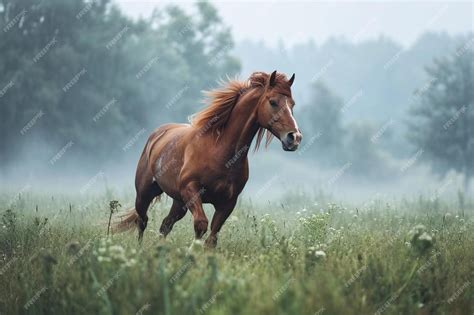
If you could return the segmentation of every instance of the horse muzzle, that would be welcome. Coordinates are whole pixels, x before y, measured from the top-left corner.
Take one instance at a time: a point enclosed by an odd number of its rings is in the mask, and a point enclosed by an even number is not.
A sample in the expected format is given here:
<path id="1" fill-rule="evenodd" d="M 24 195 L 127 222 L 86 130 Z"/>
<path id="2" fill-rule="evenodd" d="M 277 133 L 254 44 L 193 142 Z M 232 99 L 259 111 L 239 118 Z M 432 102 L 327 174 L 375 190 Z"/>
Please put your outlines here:
<path id="1" fill-rule="evenodd" d="M 294 131 L 296 132 L 290 132 L 285 135 L 281 140 L 282 143 L 282 147 L 284 151 L 295 151 L 297 150 L 302 139 L 302 134 L 298 131 Z"/>

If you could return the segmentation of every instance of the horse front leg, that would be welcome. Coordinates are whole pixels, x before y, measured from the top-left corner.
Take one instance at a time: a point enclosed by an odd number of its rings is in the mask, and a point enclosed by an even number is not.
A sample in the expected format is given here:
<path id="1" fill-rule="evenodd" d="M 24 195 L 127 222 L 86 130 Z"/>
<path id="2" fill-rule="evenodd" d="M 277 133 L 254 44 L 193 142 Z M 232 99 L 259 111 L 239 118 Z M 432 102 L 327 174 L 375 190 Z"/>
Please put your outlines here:
<path id="1" fill-rule="evenodd" d="M 196 182 L 191 182 L 184 185 L 181 191 L 181 195 L 184 201 L 183 210 L 188 208 L 192 214 L 195 233 L 195 238 L 199 240 L 207 232 L 208 224 L 208 220 L 203 209 L 201 196 L 203 195 L 205 191 L 204 187 L 200 187 Z"/>
<path id="2" fill-rule="evenodd" d="M 233 201 L 226 203 L 215 206 L 215 212 L 211 224 L 211 232 L 209 236 L 204 243 L 207 248 L 215 248 L 217 245 L 217 235 L 223 225 L 234 209 L 236 201 Z"/>

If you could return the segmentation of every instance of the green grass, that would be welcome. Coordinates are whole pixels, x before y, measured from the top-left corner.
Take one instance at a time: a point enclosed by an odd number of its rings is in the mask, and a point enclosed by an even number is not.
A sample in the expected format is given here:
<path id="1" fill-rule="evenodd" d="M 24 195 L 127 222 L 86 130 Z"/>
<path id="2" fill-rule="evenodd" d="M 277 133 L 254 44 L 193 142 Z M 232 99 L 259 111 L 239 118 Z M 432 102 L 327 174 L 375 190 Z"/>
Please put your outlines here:
<path id="1" fill-rule="evenodd" d="M 151 220 L 141 247 L 137 245 L 136 233 L 125 233 L 106 238 L 109 207 L 109 198 L 97 196 L 84 197 L 33 195 L 14 197 L 4 195 L 0 202 L 0 314 L 9 314 L 246 314 L 472 314 L 474 310 L 474 222 L 472 205 L 462 212 L 454 205 L 425 201 L 371 202 L 359 208 L 334 204 L 317 204 L 307 196 L 290 202 L 253 206 L 248 202 L 241 202 L 222 229 L 217 249 L 207 252 L 192 242 L 193 232 L 189 214 L 175 226 L 166 242 L 160 242 L 156 232 L 169 205 L 166 201 L 156 204 L 150 212 Z M 118 200 L 123 204 L 133 200 L 128 196 Z"/>

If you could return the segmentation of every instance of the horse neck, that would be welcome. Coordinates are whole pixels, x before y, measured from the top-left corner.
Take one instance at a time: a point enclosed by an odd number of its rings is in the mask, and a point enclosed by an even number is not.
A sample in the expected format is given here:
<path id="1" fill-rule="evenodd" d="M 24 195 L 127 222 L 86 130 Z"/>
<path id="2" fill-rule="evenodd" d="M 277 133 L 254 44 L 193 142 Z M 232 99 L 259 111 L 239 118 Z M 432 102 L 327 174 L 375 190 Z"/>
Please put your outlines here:
<path id="1" fill-rule="evenodd" d="M 240 97 L 230 116 L 226 127 L 222 136 L 222 140 L 225 141 L 227 148 L 227 154 L 231 157 L 237 154 L 241 157 L 246 157 L 247 153 L 254 138 L 260 126 L 257 119 L 257 105 L 260 99 L 261 95 L 258 90 L 251 90 Z"/>

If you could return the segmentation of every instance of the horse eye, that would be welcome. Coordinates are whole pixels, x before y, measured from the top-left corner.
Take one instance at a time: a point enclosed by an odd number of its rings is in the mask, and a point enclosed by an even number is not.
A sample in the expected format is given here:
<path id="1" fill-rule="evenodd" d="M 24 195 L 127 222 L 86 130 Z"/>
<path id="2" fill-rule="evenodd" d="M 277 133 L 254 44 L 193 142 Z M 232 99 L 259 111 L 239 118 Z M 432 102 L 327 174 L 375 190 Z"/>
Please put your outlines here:
<path id="1" fill-rule="evenodd" d="M 273 107 L 277 107 L 278 105 L 278 104 L 275 100 L 271 100 L 269 101 L 271 106 Z"/>

